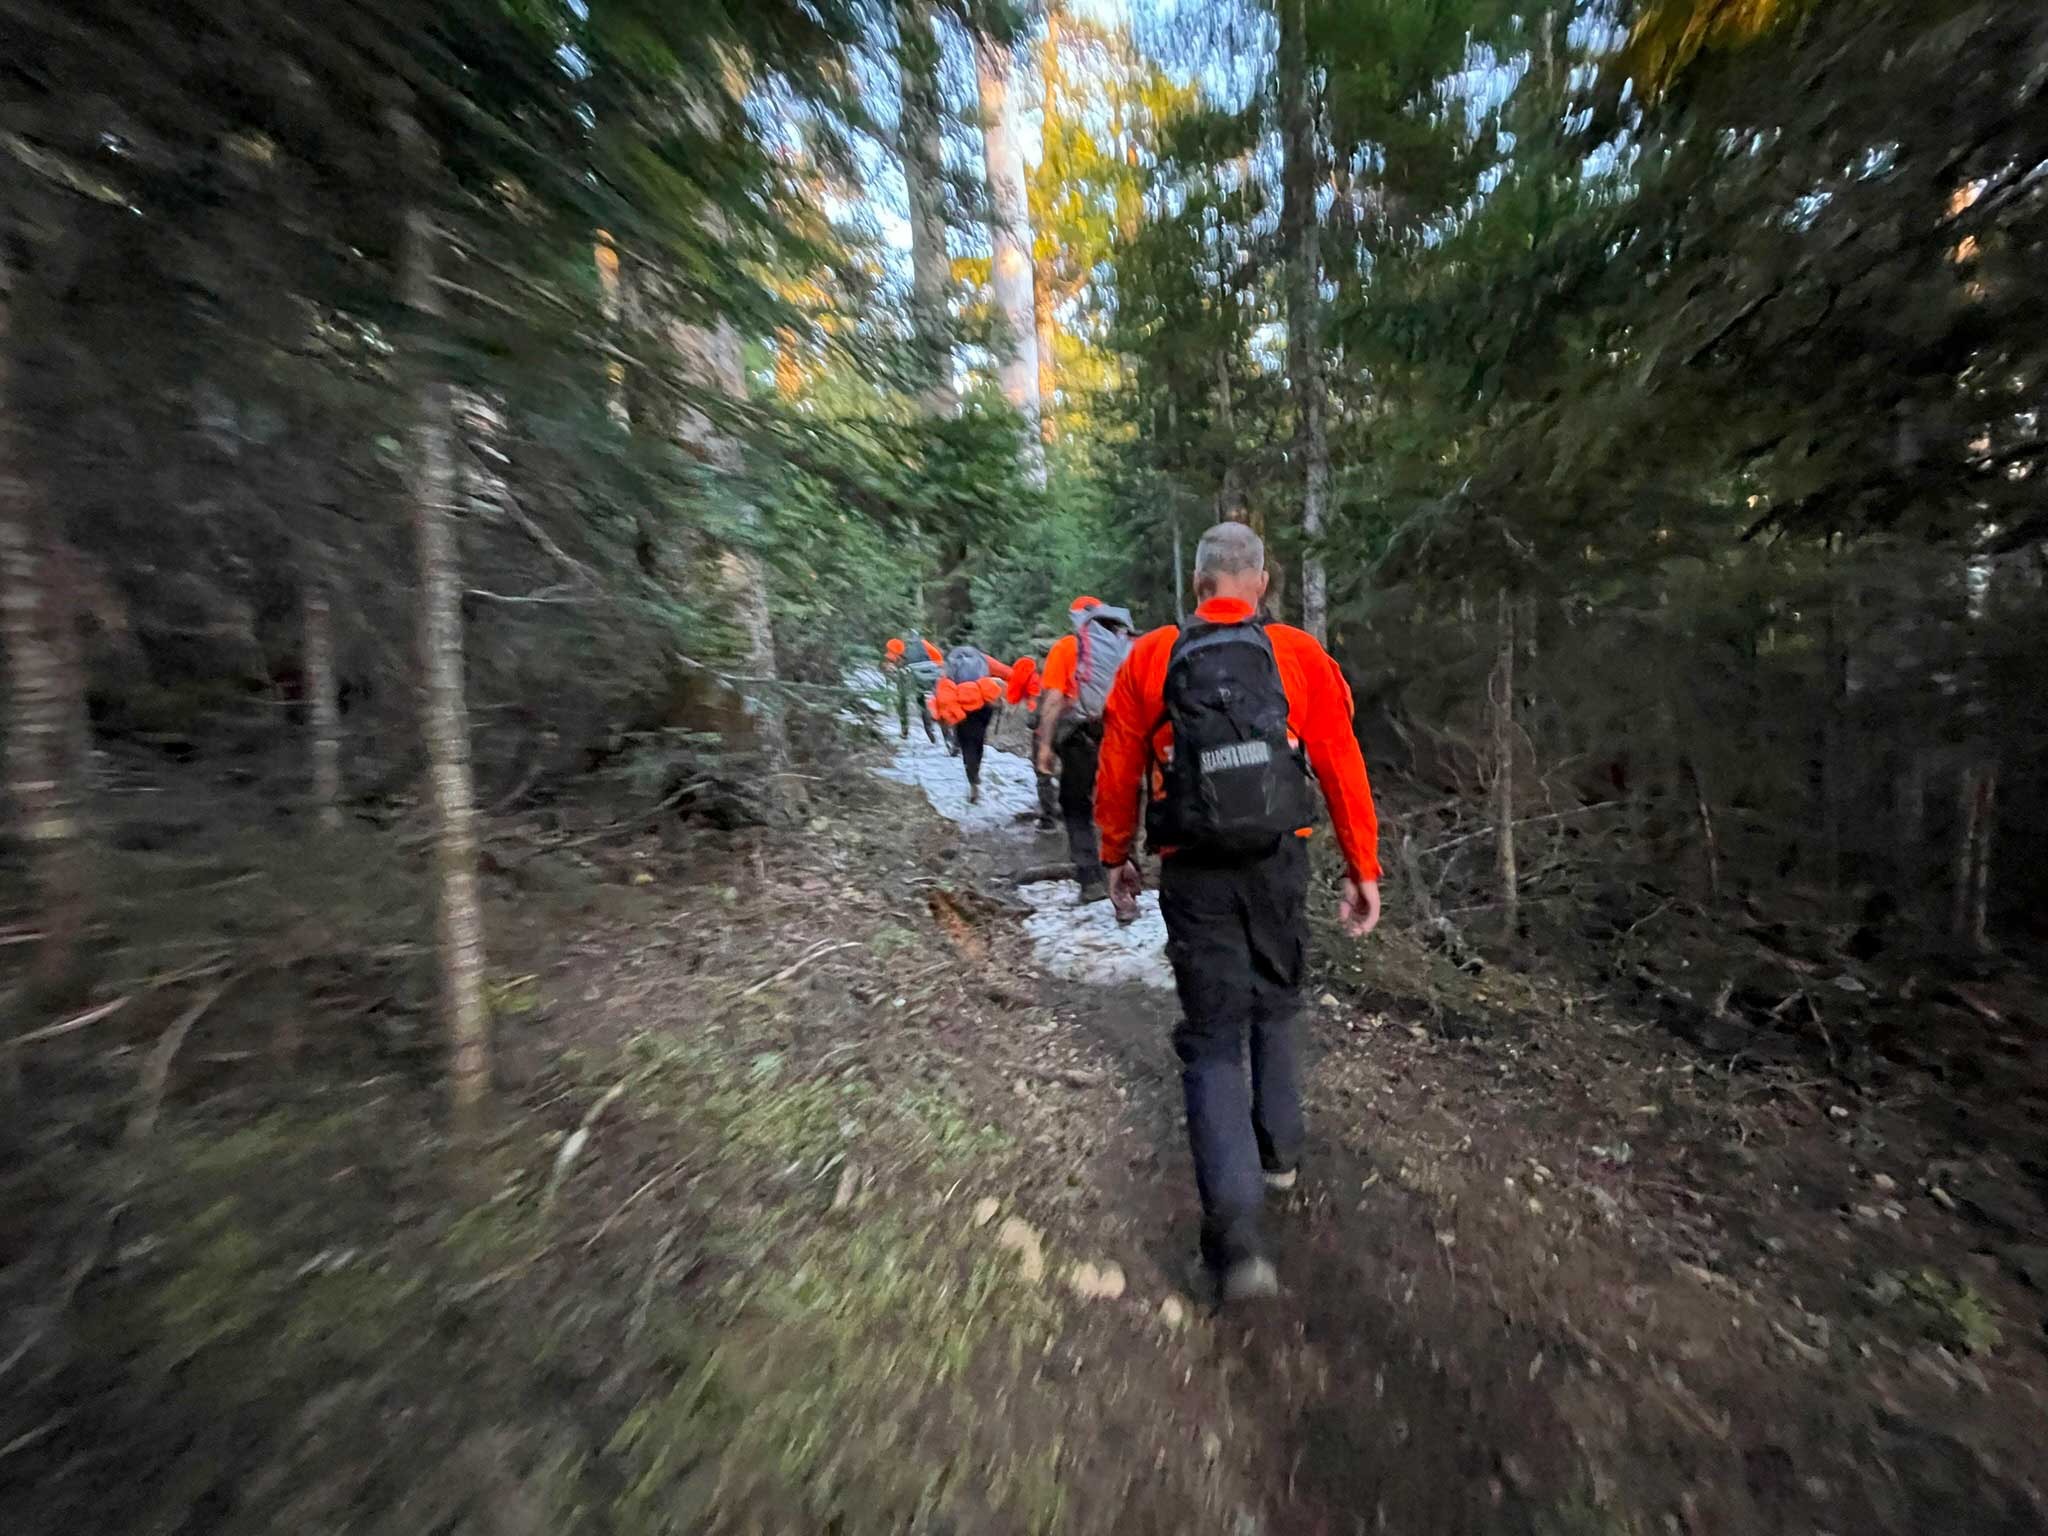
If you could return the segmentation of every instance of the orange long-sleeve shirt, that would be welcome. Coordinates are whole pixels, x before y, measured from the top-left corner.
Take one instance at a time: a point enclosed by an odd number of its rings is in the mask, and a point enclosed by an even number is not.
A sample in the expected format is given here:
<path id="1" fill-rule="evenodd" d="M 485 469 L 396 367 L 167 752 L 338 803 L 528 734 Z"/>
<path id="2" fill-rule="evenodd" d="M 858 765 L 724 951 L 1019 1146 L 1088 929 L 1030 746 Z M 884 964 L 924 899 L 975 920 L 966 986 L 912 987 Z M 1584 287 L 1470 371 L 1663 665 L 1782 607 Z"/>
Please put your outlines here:
<path id="1" fill-rule="evenodd" d="M 1051 647 L 1041 672 L 1042 687 L 1072 697 L 1076 692 L 1076 675 L 1078 667 L 1078 638 L 1073 633 L 1057 638 Z"/>
<path id="2" fill-rule="evenodd" d="M 1327 803 L 1338 841 L 1352 876 L 1362 881 L 1378 881 L 1377 819 L 1364 760 L 1354 731 L 1352 692 L 1335 662 L 1312 636 L 1289 625 L 1266 625 L 1289 705 L 1289 732 L 1305 749 Z M 1163 694 L 1169 658 L 1179 630 L 1166 625 L 1139 638 L 1118 673 L 1106 703 L 1094 801 L 1102 861 L 1113 868 L 1130 857 L 1139 824 L 1141 783 L 1149 797 L 1164 793 L 1158 765 L 1171 748 L 1171 727 L 1155 726 L 1165 713 Z M 1242 623 L 1253 616 L 1253 605 L 1234 599 L 1212 599 L 1198 607 L 1195 617 L 1208 624 Z"/>

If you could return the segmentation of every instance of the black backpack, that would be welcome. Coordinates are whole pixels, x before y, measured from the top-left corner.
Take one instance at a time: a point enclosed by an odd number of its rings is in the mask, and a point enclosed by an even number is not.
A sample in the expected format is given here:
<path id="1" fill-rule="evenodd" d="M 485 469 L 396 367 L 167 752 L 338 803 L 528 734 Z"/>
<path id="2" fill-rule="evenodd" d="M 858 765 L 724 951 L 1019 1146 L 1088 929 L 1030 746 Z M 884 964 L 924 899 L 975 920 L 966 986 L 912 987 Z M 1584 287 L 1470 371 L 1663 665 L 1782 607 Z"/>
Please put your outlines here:
<path id="1" fill-rule="evenodd" d="M 1164 722 L 1173 728 L 1172 752 L 1163 769 L 1164 796 L 1149 803 L 1147 838 L 1154 847 L 1231 857 L 1260 857 L 1311 820 L 1308 771 L 1300 751 L 1288 739 L 1288 701 L 1271 642 L 1262 624 L 1247 622 L 1235 624 L 1195 624 L 1181 631 L 1169 657 L 1163 694 Z"/>

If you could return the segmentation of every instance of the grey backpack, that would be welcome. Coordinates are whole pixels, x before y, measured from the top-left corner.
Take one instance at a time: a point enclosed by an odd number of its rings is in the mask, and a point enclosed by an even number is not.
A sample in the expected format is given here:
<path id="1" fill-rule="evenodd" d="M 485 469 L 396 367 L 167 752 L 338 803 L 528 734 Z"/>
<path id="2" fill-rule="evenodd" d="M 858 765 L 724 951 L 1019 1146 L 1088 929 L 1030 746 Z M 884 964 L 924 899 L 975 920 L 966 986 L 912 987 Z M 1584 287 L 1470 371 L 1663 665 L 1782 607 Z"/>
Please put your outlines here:
<path id="1" fill-rule="evenodd" d="M 1078 648 L 1075 676 L 1075 693 L 1064 718 L 1082 724 L 1100 721 L 1113 680 L 1132 646 L 1133 617 L 1126 609 L 1099 606 L 1072 613 Z"/>
<path id="2" fill-rule="evenodd" d="M 918 631 L 912 630 L 906 635 L 907 644 L 905 665 L 909 675 L 924 688 L 928 689 L 937 682 L 941 674 L 940 667 L 928 659 L 922 638 Z"/>
<path id="3" fill-rule="evenodd" d="M 976 683 L 990 674 L 986 656 L 976 647 L 969 645 L 955 646 L 946 653 L 944 666 L 945 676 L 957 684 Z"/>

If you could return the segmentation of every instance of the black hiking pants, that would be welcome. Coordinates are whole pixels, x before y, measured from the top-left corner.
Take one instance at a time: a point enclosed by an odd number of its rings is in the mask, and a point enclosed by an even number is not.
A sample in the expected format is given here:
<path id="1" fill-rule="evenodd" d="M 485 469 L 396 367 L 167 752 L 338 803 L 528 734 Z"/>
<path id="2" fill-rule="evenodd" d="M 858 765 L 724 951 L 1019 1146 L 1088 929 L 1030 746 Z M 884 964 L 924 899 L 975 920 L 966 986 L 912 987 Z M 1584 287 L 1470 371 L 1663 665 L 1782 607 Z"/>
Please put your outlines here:
<path id="1" fill-rule="evenodd" d="M 1100 722 L 1073 726 L 1058 739 L 1057 750 L 1060 766 L 1058 796 L 1076 879 L 1084 886 L 1103 878 L 1093 806 L 1098 760 L 1102 737 Z"/>
<path id="2" fill-rule="evenodd" d="M 1058 775 L 1039 772 L 1036 776 L 1037 798 L 1039 814 L 1046 824 L 1054 822 L 1060 818 L 1058 780 Z"/>
<path id="3" fill-rule="evenodd" d="M 957 743 L 970 788 L 978 786 L 987 736 L 993 722 L 994 711 L 993 706 L 985 705 L 967 713 L 954 729 L 954 736 Z"/>
<path id="4" fill-rule="evenodd" d="M 1296 1167 L 1303 1146 L 1298 1017 L 1306 951 L 1305 909 L 1309 859 L 1303 839 L 1288 836 L 1266 857 L 1232 863 L 1203 863 L 1188 855 L 1168 856 L 1162 863 L 1160 903 L 1182 1016 L 1173 1038 L 1182 1073 L 1188 1131 L 1203 1214 L 1203 1256 L 1219 1271 L 1244 1258 L 1263 1255 L 1260 1218 L 1264 1195 L 1263 1171 Z"/>

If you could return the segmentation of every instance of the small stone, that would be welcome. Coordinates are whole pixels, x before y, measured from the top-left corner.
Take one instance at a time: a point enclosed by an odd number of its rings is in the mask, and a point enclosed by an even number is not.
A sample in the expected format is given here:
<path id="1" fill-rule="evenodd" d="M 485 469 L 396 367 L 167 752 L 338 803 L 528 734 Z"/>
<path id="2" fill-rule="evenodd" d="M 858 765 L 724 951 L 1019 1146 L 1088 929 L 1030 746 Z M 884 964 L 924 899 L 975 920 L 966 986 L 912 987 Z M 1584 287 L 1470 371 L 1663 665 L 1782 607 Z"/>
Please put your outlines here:
<path id="1" fill-rule="evenodd" d="M 1213 1462 L 1219 1458 L 1223 1449 L 1221 1437 L 1213 1430 L 1204 1430 L 1201 1445 L 1203 1460 Z"/>
<path id="2" fill-rule="evenodd" d="M 1069 1286 L 1084 1300 L 1112 1300 L 1122 1297 L 1127 1282 L 1120 1265 L 1111 1262 L 1099 1265 L 1084 1262 L 1075 1265 L 1069 1275 Z"/>
<path id="3" fill-rule="evenodd" d="M 844 1211 L 851 1206 L 859 1191 L 862 1175 L 860 1165 L 849 1161 L 843 1167 L 832 1202 L 832 1211 Z"/>
<path id="4" fill-rule="evenodd" d="M 1178 1295 L 1169 1295 L 1162 1301 L 1159 1311 L 1159 1319 L 1168 1329 L 1178 1329 L 1185 1324 L 1187 1317 L 1187 1305 Z"/>
<path id="5" fill-rule="evenodd" d="M 1340 1006 L 1339 1000 L 1333 993 L 1325 991 L 1319 998 L 1320 1005 L 1326 1008 L 1334 1009 Z"/>
<path id="6" fill-rule="evenodd" d="M 1038 1284 L 1044 1277 L 1044 1263 L 1041 1239 L 1034 1229 L 1018 1217 L 1012 1216 L 1004 1221 L 995 1239 L 998 1248 L 1015 1253 L 1018 1257 L 1019 1274 L 1029 1283 Z"/>
<path id="7" fill-rule="evenodd" d="M 1880 1173 L 1873 1176 L 1873 1186 L 1882 1193 L 1890 1193 L 1896 1190 L 1897 1184 L 1894 1178 L 1886 1174 Z"/>
<path id="8" fill-rule="evenodd" d="M 654 884 L 655 878 L 651 872 L 644 870 L 634 871 L 630 882 L 636 886 L 647 886 Z"/>
<path id="9" fill-rule="evenodd" d="M 976 1228 L 986 1227 L 1000 1211 L 1000 1203 L 995 1197 L 985 1197 L 975 1204 L 972 1215 L 972 1225 Z"/>

